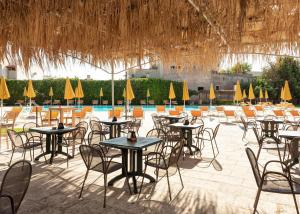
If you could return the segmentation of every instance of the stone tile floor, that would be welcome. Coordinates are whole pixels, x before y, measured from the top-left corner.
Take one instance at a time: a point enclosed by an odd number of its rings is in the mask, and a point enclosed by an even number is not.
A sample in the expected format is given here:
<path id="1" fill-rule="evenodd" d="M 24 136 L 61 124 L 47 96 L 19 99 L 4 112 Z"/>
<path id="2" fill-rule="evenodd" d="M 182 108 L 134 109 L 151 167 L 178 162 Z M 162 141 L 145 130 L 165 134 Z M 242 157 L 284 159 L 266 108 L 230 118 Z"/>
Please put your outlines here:
<path id="1" fill-rule="evenodd" d="M 54 159 L 53 165 L 47 165 L 43 162 L 33 162 L 33 174 L 29 189 L 18 213 L 20 214 L 35 213 L 67 214 L 76 213 L 80 214 L 101 213 L 210 213 L 222 213 L 226 214 L 237 213 L 251 213 L 257 189 L 255 182 L 245 151 L 245 142 L 241 141 L 243 132 L 239 124 L 230 124 L 222 123 L 217 138 L 220 153 L 216 160 L 210 164 L 212 155 L 210 146 L 208 143 L 200 156 L 187 156 L 184 160 L 180 158 L 180 166 L 183 178 L 184 188 L 182 189 L 178 173 L 172 173 L 170 181 L 173 200 L 169 201 L 167 181 L 165 177 L 161 177 L 159 181 L 155 186 L 146 183 L 139 199 L 134 195 L 130 195 L 125 180 L 121 180 L 112 187 L 108 187 L 107 198 L 107 208 L 103 209 L 103 176 L 99 173 L 94 172 L 90 173 L 85 186 L 82 199 L 78 199 L 79 193 L 86 169 L 77 150 L 77 156 L 69 162 L 69 169 L 67 167 L 65 158 L 59 156 Z M 258 207 L 259 213 L 295 213 L 294 204 L 291 195 L 286 195 L 266 193 L 262 193 Z M 5 171 L 11 154 L 10 150 L 6 150 L 6 144 L 2 142 L 2 149 L 0 155 L 0 181 Z M 270 149 L 263 149 L 260 158 L 261 165 L 272 159 L 279 159 L 275 152 Z M 153 125 L 150 116 L 151 112 L 147 112 L 140 133 L 142 137 Z M 258 148 L 253 132 L 249 132 L 247 136 L 249 142 L 248 146 L 256 152 Z M 214 118 L 205 118 L 205 126 L 214 127 L 220 119 Z M 14 160 L 21 159 L 21 153 L 16 153 Z M 148 173 L 154 175 L 154 169 L 149 167 Z M 112 173 L 107 179 L 114 177 L 118 173 Z M 298 165 L 294 171 L 299 174 Z M 100 113 L 97 117 L 104 117 Z M 300 202 L 299 195 L 296 199 Z M 141 183 L 141 177 L 137 182 Z M 21 126 L 22 121 L 18 124 Z"/>

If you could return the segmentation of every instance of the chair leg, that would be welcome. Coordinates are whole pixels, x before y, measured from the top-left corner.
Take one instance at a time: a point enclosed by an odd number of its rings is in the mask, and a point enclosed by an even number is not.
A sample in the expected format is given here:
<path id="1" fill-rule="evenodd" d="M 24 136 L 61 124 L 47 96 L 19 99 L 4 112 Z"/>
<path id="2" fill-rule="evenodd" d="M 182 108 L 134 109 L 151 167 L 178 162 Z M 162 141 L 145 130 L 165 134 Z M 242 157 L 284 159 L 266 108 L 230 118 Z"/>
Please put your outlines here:
<path id="1" fill-rule="evenodd" d="M 255 201 L 254 205 L 254 209 L 253 214 L 257 213 L 256 212 L 259 199 L 261 191 L 261 190 L 260 186 L 259 189 L 258 189 Z"/>
<path id="2" fill-rule="evenodd" d="M 214 149 L 213 142 L 213 141 L 212 140 L 210 141 L 213 153 L 214 157 L 215 160 L 216 156 Z"/>
<path id="3" fill-rule="evenodd" d="M 81 198 L 84 186 L 86 179 L 87 179 L 89 170 L 88 169 L 85 175 L 83 183 L 81 189 L 80 193 L 79 198 Z"/>
<path id="4" fill-rule="evenodd" d="M 184 188 L 184 186 L 181 174 L 180 169 L 177 163 L 177 170 L 178 170 L 181 183 L 182 187 Z"/>
<path id="5" fill-rule="evenodd" d="M 69 157 L 67 156 L 67 169 L 69 166 Z M 68 146 L 66 147 L 67 153 L 67 155 L 69 154 L 68 150 Z"/>
<path id="6" fill-rule="evenodd" d="M 144 181 L 146 170 L 147 169 L 147 165 L 145 163 L 145 167 L 144 171 L 141 185 L 139 193 L 138 198 L 139 199 L 142 189 Z"/>
<path id="7" fill-rule="evenodd" d="M 43 146 L 41 144 L 41 152 L 44 153 Z M 44 155 L 45 162 L 47 165 L 47 160 L 45 154 Z"/>
<path id="8" fill-rule="evenodd" d="M 30 159 L 32 162 L 32 155 L 31 148 L 29 149 L 30 155 Z"/>
<path id="9" fill-rule="evenodd" d="M 14 146 L 12 149 L 12 154 L 10 159 L 9 166 L 11 165 L 12 160 L 15 150 Z"/>
<path id="10" fill-rule="evenodd" d="M 259 149 L 257 155 L 257 161 L 259 158 L 262 147 L 262 142 L 259 146 Z"/>
<path id="11" fill-rule="evenodd" d="M 219 151 L 216 140 L 215 139 L 214 137 L 214 141 L 217 151 L 217 156 L 219 153 Z"/>
<path id="12" fill-rule="evenodd" d="M 168 170 L 169 169 L 166 170 L 167 180 L 168 186 L 169 194 L 170 202 L 172 199 L 171 192 L 169 179 Z"/>
<path id="13" fill-rule="evenodd" d="M 106 206 L 106 199 L 107 185 L 107 175 L 108 174 L 104 173 L 104 199 L 103 208 L 107 207 Z"/>

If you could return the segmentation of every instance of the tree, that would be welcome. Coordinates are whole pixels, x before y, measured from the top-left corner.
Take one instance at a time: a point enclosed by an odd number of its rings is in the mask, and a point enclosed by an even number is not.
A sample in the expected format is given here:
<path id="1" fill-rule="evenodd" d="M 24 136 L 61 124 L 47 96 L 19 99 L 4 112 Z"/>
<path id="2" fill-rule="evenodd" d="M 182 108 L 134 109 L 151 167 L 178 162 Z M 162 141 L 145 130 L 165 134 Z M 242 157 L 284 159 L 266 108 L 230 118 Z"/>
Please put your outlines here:
<path id="1" fill-rule="evenodd" d="M 245 74 L 250 72 L 251 70 L 251 65 L 247 63 L 238 63 L 236 64 L 230 69 L 231 73 L 236 74 Z"/>
<path id="2" fill-rule="evenodd" d="M 284 84 L 284 80 L 288 80 L 291 92 L 293 97 L 297 97 L 299 95 L 300 89 L 299 83 L 300 81 L 300 62 L 292 57 L 278 57 L 275 63 L 269 63 L 269 65 L 263 69 L 263 74 L 262 79 L 263 79 L 270 90 L 270 96 L 274 99 L 279 99 L 281 90 L 281 88 Z"/>

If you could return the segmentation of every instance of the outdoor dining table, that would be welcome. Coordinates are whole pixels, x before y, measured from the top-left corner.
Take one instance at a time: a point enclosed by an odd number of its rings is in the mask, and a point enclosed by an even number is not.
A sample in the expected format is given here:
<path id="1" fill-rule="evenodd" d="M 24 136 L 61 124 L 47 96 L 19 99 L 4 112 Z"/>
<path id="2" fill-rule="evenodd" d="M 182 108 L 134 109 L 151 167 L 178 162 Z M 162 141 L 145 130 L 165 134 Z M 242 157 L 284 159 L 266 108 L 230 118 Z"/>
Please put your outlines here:
<path id="1" fill-rule="evenodd" d="M 192 130 L 201 127 L 201 124 L 191 124 L 185 125 L 182 123 L 174 123 L 169 125 L 170 127 L 179 128 L 181 131 L 182 139 L 183 137 L 186 141 L 186 145 L 185 143 L 184 147 L 187 147 L 191 155 L 193 155 L 193 151 L 192 148 L 196 149 L 195 150 L 195 152 L 200 150 L 199 149 L 199 148 L 192 144 L 193 143 L 192 134 Z"/>
<path id="2" fill-rule="evenodd" d="M 262 130 L 261 128 L 262 133 L 262 137 L 265 138 L 272 138 L 276 140 L 277 140 L 278 126 L 279 124 L 283 124 L 284 122 L 283 120 L 273 119 L 256 119 L 256 121 L 261 123 Z"/>
<path id="3" fill-rule="evenodd" d="M 58 107 L 49 107 L 50 114 L 49 117 L 49 121 L 48 121 L 50 125 L 50 121 L 52 120 L 51 115 L 52 115 L 51 112 L 54 111 L 59 111 L 60 117 L 59 121 L 60 123 L 64 123 L 64 112 L 67 111 L 71 111 L 72 113 L 72 126 L 75 126 L 75 118 L 73 116 L 74 111 L 78 109 L 73 107 L 67 107 L 69 106 L 65 107 L 60 106 Z"/>
<path id="4" fill-rule="evenodd" d="M 30 128 L 29 131 L 35 132 L 46 135 L 46 151 L 35 158 L 35 160 L 39 160 L 40 157 L 45 156 L 43 155 L 51 154 L 50 160 L 50 164 L 52 164 L 54 156 L 58 154 L 61 154 L 66 156 L 69 158 L 73 158 L 72 156 L 62 151 L 62 148 L 60 144 L 58 144 L 57 151 L 56 150 L 56 143 L 58 142 L 62 142 L 62 140 L 63 134 L 71 132 L 77 129 L 75 128 L 77 127 L 64 127 L 64 129 L 54 129 L 51 127 L 33 127 L 35 128 Z"/>
<path id="5" fill-rule="evenodd" d="M 179 120 L 184 118 L 186 116 L 180 115 L 160 115 L 160 117 L 164 118 L 169 120 L 170 124 L 173 124 L 178 122 Z"/>
<path id="6" fill-rule="evenodd" d="M 298 146 L 299 148 L 300 131 L 286 130 L 282 131 L 279 131 L 277 136 L 288 139 L 291 147 L 290 146 L 291 152 L 291 159 L 286 162 L 288 162 L 290 163 L 289 167 L 291 167 L 298 163 L 299 163 L 299 153 Z"/>
<path id="7" fill-rule="evenodd" d="M 101 144 L 108 147 L 112 147 L 116 148 L 121 149 L 122 155 L 122 164 L 126 166 L 128 171 L 128 176 L 132 177 L 133 180 L 134 192 L 135 193 L 139 192 L 137 190 L 136 176 L 143 176 L 144 174 L 142 169 L 143 167 L 143 162 L 142 157 L 143 149 L 161 142 L 161 139 L 153 137 L 137 137 L 137 141 L 133 142 L 129 141 L 126 137 L 118 137 L 120 138 L 115 138 L 103 141 Z M 127 176 L 123 169 L 122 173 L 114 178 L 108 182 L 108 185 L 111 186 L 117 181 Z M 149 179 L 150 183 L 155 182 L 155 179 L 151 176 L 147 174 L 145 174 L 145 178 Z M 128 154 L 129 156 L 129 165 L 128 162 Z"/>
<path id="8" fill-rule="evenodd" d="M 119 120 L 115 121 L 109 120 L 101 120 L 100 123 L 102 123 L 108 126 L 109 126 L 109 133 L 110 131 L 109 135 L 110 139 L 120 137 L 121 135 L 121 125 L 123 125 L 131 121 L 129 120 Z"/>

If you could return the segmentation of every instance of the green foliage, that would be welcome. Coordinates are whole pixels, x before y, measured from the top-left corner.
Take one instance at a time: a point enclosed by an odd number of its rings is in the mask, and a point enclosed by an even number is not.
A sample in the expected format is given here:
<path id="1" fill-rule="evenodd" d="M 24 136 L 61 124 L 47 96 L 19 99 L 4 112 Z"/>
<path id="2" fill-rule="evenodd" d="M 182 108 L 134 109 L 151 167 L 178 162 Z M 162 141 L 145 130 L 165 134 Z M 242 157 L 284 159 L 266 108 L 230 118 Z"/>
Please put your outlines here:
<path id="1" fill-rule="evenodd" d="M 134 104 L 139 104 L 140 100 L 142 99 L 146 100 L 147 89 L 149 88 L 151 97 L 148 99 L 152 99 L 158 104 L 162 104 L 163 100 L 167 100 L 168 98 L 170 82 L 172 82 L 168 80 L 157 79 L 151 78 L 142 78 L 138 79 L 132 79 L 131 82 L 135 97 L 135 99 L 131 102 Z M 42 104 L 44 100 L 50 99 L 49 94 L 50 87 L 52 87 L 54 94 L 53 99 L 61 100 L 62 103 L 66 103 L 64 97 L 65 79 L 49 79 L 45 80 L 34 80 L 33 85 L 37 95 L 36 99 L 35 99 L 38 104 Z M 111 102 L 111 80 L 81 80 L 82 87 L 85 95 L 83 99 L 85 104 L 91 104 L 92 100 L 99 99 L 99 95 L 100 89 L 102 86 L 104 95 L 101 100 L 108 100 Z M 8 105 L 12 105 L 19 99 L 24 99 L 23 94 L 24 87 L 26 87 L 28 81 L 22 80 L 8 80 L 7 83 L 11 96 L 10 99 L 5 101 Z M 123 90 L 126 84 L 124 80 L 116 80 L 114 86 L 115 84 L 115 101 L 124 99 L 122 96 Z M 182 97 L 183 82 L 172 81 L 175 90 L 176 99 L 180 104 Z M 71 79 L 71 83 L 74 90 L 77 85 L 77 79 Z M 193 94 L 193 90 L 192 93 L 189 95 Z"/>
<path id="2" fill-rule="evenodd" d="M 232 67 L 228 69 L 224 70 L 221 70 L 221 73 L 238 74 L 245 74 L 251 72 L 252 67 L 251 66 L 250 64 L 246 63 L 238 63 L 236 64 Z"/>
<path id="3" fill-rule="evenodd" d="M 281 87 L 285 86 L 284 85 L 284 80 L 288 80 L 292 96 L 295 97 L 299 96 L 300 90 L 300 84 L 299 86 L 300 78 L 300 64 L 298 60 L 296 60 L 292 57 L 281 57 L 277 59 L 275 63 L 269 63 L 269 65 L 263 70 L 263 74 L 262 78 L 265 83 L 268 87 L 268 91 L 270 92 L 269 96 L 274 99 L 279 99 L 280 97 Z"/>

